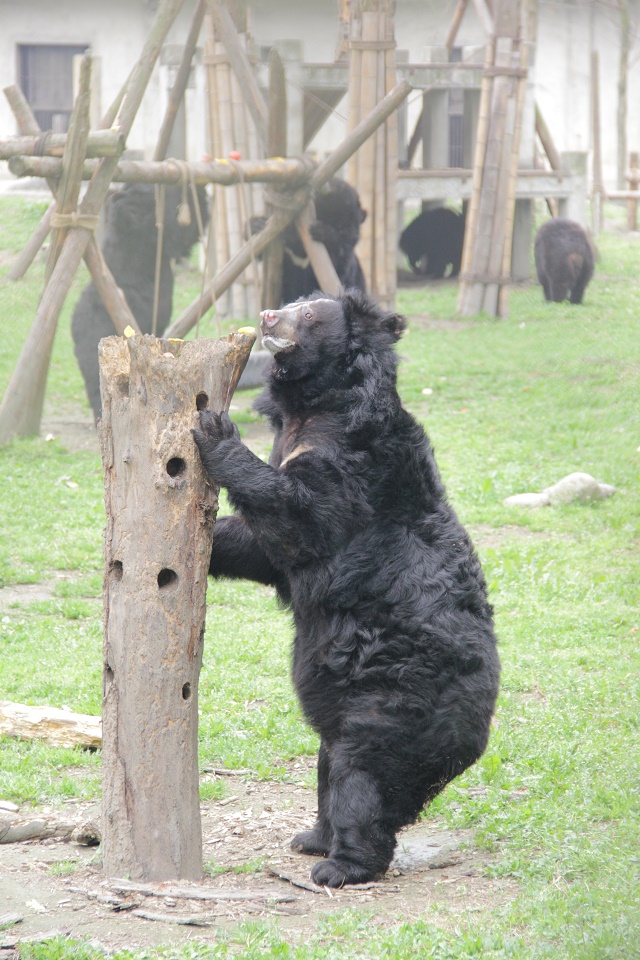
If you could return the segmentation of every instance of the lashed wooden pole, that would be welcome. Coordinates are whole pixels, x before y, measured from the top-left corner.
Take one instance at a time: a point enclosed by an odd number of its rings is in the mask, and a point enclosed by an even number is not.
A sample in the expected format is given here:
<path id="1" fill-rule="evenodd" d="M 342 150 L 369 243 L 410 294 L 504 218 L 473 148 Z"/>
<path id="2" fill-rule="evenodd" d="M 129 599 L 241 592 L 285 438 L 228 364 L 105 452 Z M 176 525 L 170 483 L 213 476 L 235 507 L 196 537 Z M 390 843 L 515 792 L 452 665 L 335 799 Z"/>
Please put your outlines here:
<path id="1" fill-rule="evenodd" d="M 317 190 L 332 177 L 388 116 L 394 112 L 413 89 L 408 81 L 404 80 L 395 86 L 351 132 L 345 139 L 315 170 L 309 180 L 307 188 L 302 188 L 290 197 L 286 208 L 277 209 L 269 218 L 263 230 L 246 242 L 238 252 L 216 275 L 209 286 L 164 333 L 168 337 L 183 337 L 210 307 L 213 301 L 213 291 L 217 295 L 227 289 L 255 257 L 262 253 L 273 239 L 281 234 L 287 226 L 300 212 L 307 202 L 312 191 Z"/>
<path id="2" fill-rule="evenodd" d="M 0 443 L 5 443 L 14 436 L 27 436 L 38 432 L 42 414 L 42 404 L 33 394 L 33 385 L 46 378 L 48 359 L 55 334 L 59 315 L 81 259 L 94 232 L 85 226 L 77 226 L 70 231 L 43 296 L 28 336 L 0 407 Z M 140 58 L 133 70 L 114 126 L 120 142 L 119 152 L 116 156 L 103 159 L 88 187 L 79 210 L 80 215 L 97 217 L 116 169 L 119 154 L 123 149 L 166 35 L 185 0 L 163 0 Z"/>
<path id="3" fill-rule="evenodd" d="M 201 879 L 203 871 L 197 754 L 198 681 L 203 651 L 207 580 L 218 494 L 206 478 L 191 434 L 199 409 L 226 410 L 253 343 L 253 335 L 235 334 L 226 339 L 177 342 L 147 336 L 103 339 L 99 346 L 102 410 L 100 434 L 105 480 L 106 531 L 105 540 L 103 695 L 103 869 L 107 876 L 140 880 Z"/>

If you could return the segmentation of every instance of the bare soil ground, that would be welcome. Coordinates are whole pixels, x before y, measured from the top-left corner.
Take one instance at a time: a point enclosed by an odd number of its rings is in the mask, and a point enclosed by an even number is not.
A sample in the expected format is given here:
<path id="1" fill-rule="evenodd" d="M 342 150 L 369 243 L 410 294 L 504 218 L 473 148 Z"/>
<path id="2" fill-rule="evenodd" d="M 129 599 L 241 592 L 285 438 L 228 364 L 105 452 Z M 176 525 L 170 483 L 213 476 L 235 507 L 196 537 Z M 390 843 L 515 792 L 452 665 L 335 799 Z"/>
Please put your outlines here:
<path id="1" fill-rule="evenodd" d="M 280 928 L 298 936 L 312 930 L 320 916 L 350 908 L 369 910 L 377 923 L 390 924 L 417 920 L 428 914 L 431 921 L 450 928 L 470 912 L 491 911 L 507 903 L 518 891 L 512 880 L 490 878 L 486 873 L 492 857 L 476 849 L 471 832 L 447 830 L 443 824 L 432 821 L 416 824 L 400 834 L 395 860 L 382 882 L 330 891 L 311 884 L 308 873 L 316 860 L 290 851 L 289 842 L 294 833 L 311 825 L 315 816 L 315 791 L 290 783 L 253 782 L 235 777 L 228 798 L 202 804 L 204 862 L 210 872 L 201 883 L 154 885 L 156 894 L 122 889 L 126 884 L 103 877 L 97 849 L 55 839 L 0 845 L 0 915 L 13 913 L 24 919 L 0 933 L 0 949 L 17 941 L 55 932 L 102 945 L 109 952 L 123 948 L 140 949 L 156 944 L 216 938 L 216 928 L 232 927 L 242 920 L 280 917 Z M 54 816 L 66 820 L 99 819 L 99 805 L 68 804 L 63 812 L 31 808 L 26 816 Z M 0 818 L 25 818 L 25 810 L 11 815 L 0 810 Z"/>

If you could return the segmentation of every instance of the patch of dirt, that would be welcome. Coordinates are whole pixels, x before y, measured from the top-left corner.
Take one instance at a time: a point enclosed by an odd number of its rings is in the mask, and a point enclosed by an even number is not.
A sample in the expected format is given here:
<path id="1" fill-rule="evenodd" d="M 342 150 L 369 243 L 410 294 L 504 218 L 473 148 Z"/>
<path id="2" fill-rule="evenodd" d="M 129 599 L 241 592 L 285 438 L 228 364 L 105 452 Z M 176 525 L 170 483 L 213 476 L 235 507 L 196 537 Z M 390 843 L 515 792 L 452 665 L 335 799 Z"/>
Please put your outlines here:
<path id="1" fill-rule="evenodd" d="M 477 321 L 452 318 L 440 318 L 432 316 L 428 314 L 414 314 L 407 317 L 408 322 L 410 327 L 415 326 L 428 330 L 447 331 L 456 331 L 468 329 L 477 325 Z"/>
<path id="2" fill-rule="evenodd" d="M 477 524 L 466 526 L 475 546 L 479 548 L 499 548 L 507 541 L 512 540 L 532 542 L 556 539 L 570 540 L 574 539 L 569 535 L 546 531 L 534 531 L 528 528 L 514 524 L 505 524 L 499 527 L 494 527 L 488 524 Z"/>
<path id="3" fill-rule="evenodd" d="M 63 581 L 72 581 L 78 579 L 83 575 L 74 571 L 66 573 L 59 572 L 54 578 L 40 583 L 24 584 L 17 584 L 0 588 L 0 610 L 5 610 L 16 603 L 29 603 L 54 599 L 56 587 Z"/>
<path id="4" fill-rule="evenodd" d="M 389 925 L 429 917 L 430 922 L 453 927 L 467 913 L 499 909 L 516 896 L 518 888 L 514 881 L 487 877 L 490 855 L 475 849 L 471 831 L 452 831 L 436 820 L 417 824 L 399 834 L 396 857 L 383 881 L 331 891 L 313 886 L 308 876 L 316 859 L 292 852 L 288 847 L 291 836 L 315 822 L 315 791 L 294 783 L 252 782 L 240 777 L 228 777 L 228 797 L 202 804 L 204 863 L 212 873 L 200 883 L 175 883 L 156 885 L 157 897 L 104 878 L 95 849 L 55 839 L 0 846 L 0 902 L 4 911 L 23 916 L 23 921 L 0 933 L 0 947 L 20 937 L 24 939 L 55 931 L 103 945 L 107 951 L 189 940 L 214 940 L 217 928 L 233 926 L 242 920 L 278 917 L 282 932 L 311 932 L 320 916 L 350 908 L 370 910 L 377 924 Z M 78 803 L 55 813 L 62 820 L 99 819 L 99 806 Z M 213 899 L 183 897 L 175 887 Z M 51 815 L 53 810 L 29 810 L 26 816 Z M 293 772 L 303 776 L 307 764 L 302 763 Z M 0 819 L 17 816 L 0 811 Z"/>

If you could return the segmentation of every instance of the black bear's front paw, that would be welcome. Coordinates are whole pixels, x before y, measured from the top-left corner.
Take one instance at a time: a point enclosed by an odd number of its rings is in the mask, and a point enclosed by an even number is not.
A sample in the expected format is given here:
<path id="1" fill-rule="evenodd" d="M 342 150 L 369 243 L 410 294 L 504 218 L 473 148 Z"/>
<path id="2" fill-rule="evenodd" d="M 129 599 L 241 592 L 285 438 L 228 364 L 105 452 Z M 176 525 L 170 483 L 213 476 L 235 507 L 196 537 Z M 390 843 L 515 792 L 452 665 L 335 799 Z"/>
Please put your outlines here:
<path id="1" fill-rule="evenodd" d="M 192 433 L 199 450 L 201 459 L 207 473 L 214 476 L 222 458 L 227 454 L 229 444 L 242 444 L 238 429 L 225 412 L 219 414 L 209 410 L 202 410 L 200 414 L 200 429 L 195 428 Z"/>
<path id="2" fill-rule="evenodd" d="M 291 841 L 291 849 L 297 852 L 309 855 L 317 855 L 328 856 L 332 841 L 332 836 L 316 826 L 314 829 L 296 834 Z"/>
<path id="3" fill-rule="evenodd" d="M 328 859 L 315 865 L 311 872 L 311 878 L 315 885 L 339 888 L 347 884 L 358 884 L 379 878 L 368 869 L 359 865 L 343 859 Z"/>

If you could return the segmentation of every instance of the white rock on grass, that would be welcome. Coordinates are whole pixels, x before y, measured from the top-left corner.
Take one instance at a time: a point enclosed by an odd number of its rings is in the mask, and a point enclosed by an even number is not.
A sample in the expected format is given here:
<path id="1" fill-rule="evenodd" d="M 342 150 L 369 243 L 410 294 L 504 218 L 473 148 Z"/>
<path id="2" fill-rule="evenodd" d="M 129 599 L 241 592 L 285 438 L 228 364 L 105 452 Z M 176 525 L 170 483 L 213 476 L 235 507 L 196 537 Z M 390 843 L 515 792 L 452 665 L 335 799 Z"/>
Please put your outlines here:
<path id="1" fill-rule="evenodd" d="M 526 493 L 513 495 L 503 501 L 503 505 L 531 508 L 569 504 L 574 501 L 588 503 L 612 496 L 616 491 L 615 487 L 599 482 L 589 474 L 577 472 L 569 475 L 539 493 Z"/>

